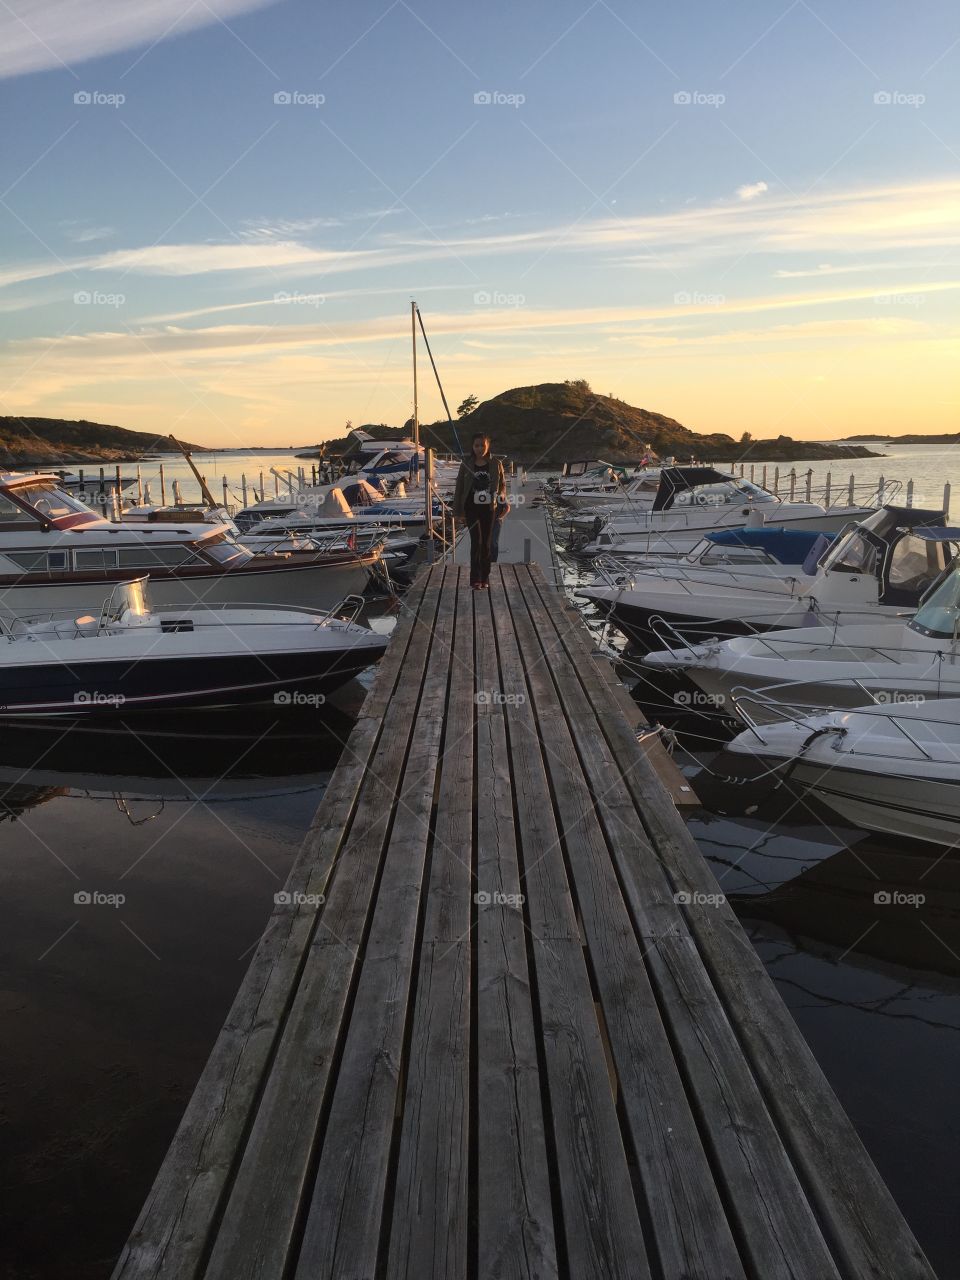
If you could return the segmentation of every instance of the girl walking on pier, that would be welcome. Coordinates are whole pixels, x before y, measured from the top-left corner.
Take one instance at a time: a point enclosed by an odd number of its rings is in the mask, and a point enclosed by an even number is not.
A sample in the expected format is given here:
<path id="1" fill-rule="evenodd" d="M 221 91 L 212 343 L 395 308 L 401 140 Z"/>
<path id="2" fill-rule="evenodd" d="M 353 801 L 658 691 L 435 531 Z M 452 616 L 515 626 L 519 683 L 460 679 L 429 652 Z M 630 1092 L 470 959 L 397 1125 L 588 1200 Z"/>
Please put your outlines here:
<path id="1" fill-rule="evenodd" d="M 470 582 L 474 589 L 488 588 L 491 557 L 491 541 L 496 511 L 507 502 L 505 478 L 502 463 L 491 455 L 489 437 L 479 433 L 473 437 L 471 454 L 464 458 L 457 478 L 452 506 L 454 518 L 466 520 L 469 528 L 471 549 Z"/>

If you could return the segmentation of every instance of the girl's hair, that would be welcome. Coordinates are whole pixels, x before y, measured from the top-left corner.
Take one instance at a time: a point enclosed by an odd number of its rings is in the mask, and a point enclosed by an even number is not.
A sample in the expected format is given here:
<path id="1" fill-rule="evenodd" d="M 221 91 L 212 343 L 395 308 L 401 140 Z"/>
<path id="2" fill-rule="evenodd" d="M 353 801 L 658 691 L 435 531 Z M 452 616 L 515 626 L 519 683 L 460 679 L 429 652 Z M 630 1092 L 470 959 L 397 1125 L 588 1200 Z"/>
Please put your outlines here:
<path id="1" fill-rule="evenodd" d="M 478 440 L 484 441 L 488 443 L 490 442 L 490 436 L 483 432 L 476 432 L 472 438 L 472 443 L 474 443 Z"/>

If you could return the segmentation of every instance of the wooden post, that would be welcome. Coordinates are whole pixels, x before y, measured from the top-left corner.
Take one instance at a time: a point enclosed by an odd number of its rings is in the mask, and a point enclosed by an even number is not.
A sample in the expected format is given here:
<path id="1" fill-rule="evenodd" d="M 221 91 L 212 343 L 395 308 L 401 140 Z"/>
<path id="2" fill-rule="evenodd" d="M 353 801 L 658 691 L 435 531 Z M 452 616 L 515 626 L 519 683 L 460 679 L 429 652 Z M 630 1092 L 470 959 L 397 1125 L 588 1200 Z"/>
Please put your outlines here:
<path id="1" fill-rule="evenodd" d="M 779 466 L 775 467 L 773 485 L 773 492 L 775 496 L 779 496 Z"/>
<path id="2" fill-rule="evenodd" d="M 882 506 L 884 504 L 885 482 L 885 478 L 881 475 L 879 479 L 877 492 L 878 498 L 878 506 Z"/>
<path id="3" fill-rule="evenodd" d="M 812 475 L 813 473 L 812 468 L 809 468 L 806 474 L 806 501 L 808 504 L 811 500 L 812 482 Z"/>
<path id="4" fill-rule="evenodd" d="M 248 504 L 248 500 L 247 483 L 245 473 L 242 473 L 241 478 L 241 486 L 242 502 L 243 508 L 246 508 Z"/>
<path id="5" fill-rule="evenodd" d="M 316 464 L 311 464 L 311 482 L 313 487 L 316 487 L 318 483 L 317 474 L 317 469 Z"/>
<path id="6" fill-rule="evenodd" d="M 165 507 L 166 503 L 165 478 L 164 471 L 164 464 L 161 462 L 159 466 L 159 477 L 160 487 L 161 505 Z"/>
<path id="7" fill-rule="evenodd" d="M 101 511 L 105 518 L 107 515 L 107 507 L 105 489 L 105 472 L 102 466 L 99 469 L 99 494 Z"/>
<path id="8" fill-rule="evenodd" d="M 824 497 L 824 507 L 828 509 L 831 504 L 831 472 L 828 470 L 826 477 Z"/>
<path id="9" fill-rule="evenodd" d="M 279 476 L 274 472 L 275 497 L 279 499 Z"/>
<path id="10" fill-rule="evenodd" d="M 795 468 L 791 468 L 790 477 L 790 481 L 789 498 L 791 502 L 794 501 L 796 481 L 796 473 Z"/>
<path id="11" fill-rule="evenodd" d="M 951 485 L 949 481 L 944 485 L 943 496 L 943 511 L 945 516 L 949 516 L 951 499 Z"/>
<path id="12" fill-rule="evenodd" d="M 149 506 L 152 505 L 151 482 L 147 481 L 144 486 L 143 497 L 145 504 Z"/>
<path id="13" fill-rule="evenodd" d="M 178 479 L 173 479 L 173 486 L 174 501 L 176 505 L 183 505 L 182 493 L 180 483 Z"/>
<path id="14" fill-rule="evenodd" d="M 425 519 L 425 527 L 428 540 L 427 545 L 427 562 L 432 563 L 435 557 L 432 503 L 433 452 L 429 446 L 424 451 L 424 474 L 423 479 L 424 487 Z"/>
<path id="15" fill-rule="evenodd" d="M 754 483 L 754 475 L 755 469 L 754 464 L 751 464 L 750 469 L 750 481 Z"/>
<path id="16" fill-rule="evenodd" d="M 141 467 L 138 463 L 136 470 L 137 496 L 138 505 L 142 505 L 144 500 L 144 494 Z"/>
<path id="17" fill-rule="evenodd" d="M 224 475 L 222 479 L 223 506 L 225 510 L 228 506 L 228 484 L 227 477 Z"/>
<path id="18" fill-rule="evenodd" d="M 767 467 L 765 463 L 762 469 L 761 482 L 761 487 L 766 489 L 767 485 Z"/>
<path id="19" fill-rule="evenodd" d="M 260 495 L 258 501 L 262 502 L 265 498 L 264 473 L 262 468 L 259 473 L 259 491 Z"/>
<path id="20" fill-rule="evenodd" d="M 906 487 L 906 505 L 908 509 L 913 507 L 914 491 L 914 482 L 912 478 L 908 480 Z"/>

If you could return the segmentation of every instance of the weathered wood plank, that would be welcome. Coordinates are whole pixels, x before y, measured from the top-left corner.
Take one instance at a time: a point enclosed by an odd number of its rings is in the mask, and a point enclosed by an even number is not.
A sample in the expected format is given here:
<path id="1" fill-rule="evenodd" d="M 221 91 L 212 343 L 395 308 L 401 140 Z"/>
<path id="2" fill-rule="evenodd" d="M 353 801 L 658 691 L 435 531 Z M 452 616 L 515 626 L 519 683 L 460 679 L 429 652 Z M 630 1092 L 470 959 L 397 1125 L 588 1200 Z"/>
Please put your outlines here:
<path id="1" fill-rule="evenodd" d="M 521 884 L 513 806 L 513 794 L 503 703 L 490 698 L 477 704 L 477 792 L 483 799 L 477 810 L 477 892 L 487 896 L 489 909 L 476 912 L 477 1083 L 476 1114 L 477 1170 L 477 1275 L 492 1280 L 551 1280 L 559 1275 L 550 1188 L 550 1158 L 547 1148 L 531 986 L 522 911 L 511 905 L 520 902 Z M 476 606 L 476 687 L 487 691 L 500 688 L 498 653 L 488 594 L 483 594 Z"/>
<path id="2" fill-rule="evenodd" d="M 336 858 L 313 940 L 295 991 L 288 994 L 290 1008 L 212 1250 L 206 1277 L 229 1279 L 282 1276 L 298 1227 L 301 1197 L 309 1193 L 311 1162 L 318 1126 L 328 1098 L 346 1011 L 368 924 L 375 888 L 420 700 L 431 643 L 431 632 L 422 622 L 415 626 L 407 667 L 383 718 L 384 737 L 372 767 L 365 767 L 360 802 Z M 435 606 L 443 609 L 442 571 L 433 570 L 428 579 L 424 602 L 425 618 Z M 325 802 L 325 823 L 331 832 L 342 829 L 347 815 Z"/>
<path id="3" fill-rule="evenodd" d="M 556 632 L 550 615 L 530 597 L 529 586 L 505 576 L 507 600 L 524 661 L 564 835 L 564 843 L 597 990 L 602 1007 L 660 1264 L 664 1276 L 725 1280 L 745 1273 L 643 961 L 650 942 L 637 939 L 597 812 L 617 811 L 627 857 L 650 859 L 650 848 L 636 837 L 636 812 L 610 760 L 586 761 L 595 785 L 592 793 L 577 748 L 590 754 L 600 737 L 593 710 L 564 677 L 563 670 L 542 660 Z M 610 699 L 597 710 L 610 715 L 614 706 Z M 681 924 L 674 906 L 671 924 L 675 930 Z M 771 1195 L 781 1189 L 774 1183 L 761 1191 Z"/>
<path id="4" fill-rule="evenodd" d="M 429 847 L 431 815 L 437 781 L 451 663 L 456 592 L 448 589 L 442 595 L 421 698 L 414 720 L 410 750 L 399 787 L 386 856 L 323 1137 L 296 1270 L 297 1280 L 368 1280 L 376 1274 L 385 1212 L 384 1200 L 399 1092 L 422 891 Z"/>
<path id="5" fill-rule="evenodd" d="M 474 763 L 474 638 L 473 605 L 467 570 L 454 570 L 460 585 L 446 587 L 456 593 L 456 613 L 438 788 L 439 805 L 434 820 L 429 882 L 420 944 L 413 1027 L 404 1090 L 403 1115 L 392 1205 L 387 1277 L 467 1277 L 469 1202 L 468 1197 L 470 1060 L 472 823 Z"/>
<path id="6" fill-rule="evenodd" d="M 500 673 L 517 809 L 523 892 L 528 896 L 525 911 L 533 960 L 558 1180 L 563 1209 L 564 1242 L 572 1276 L 649 1277 L 646 1245 L 634 1195 L 579 933 L 572 938 L 548 931 L 560 902 L 574 915 L 553 802 L 549 790 L 524 667 L 506 601 L 503 582 L 515 569 L 506 565 L 492 582 L 490 596 L 500 658 Z M 531 762 L 530 777 L 518 778 L 522 757 Z"/>
<path id="7" fill-rule="evenodd" d="M 745 933 L 725 900 L 715 901 L 720 887 L 679 817 L 664 801 L 663 791 L 647 760 L 637 759 L 636 744 L 625 721 L 616 716 L 603 718 L 602 727 L 673 890 L 694 899 L 683 909 L 687 925 L 709 978 L 720 997 L 746 1066 L 751 1070 L 831 1248 L 841 1275 L 885 1280 L 892 1275 L 909 1280 L 933 1280 L 933 1272 Z M 558 628 L 564 649 L 589 698 L 600 699 L 602 686 L 591 663 L 582 662 L 582 639 L 571 629 Z M 531 580 L 542 601 L 549 606 L 549 592 L 533 574 Z"/>
<path id="8" fill-rule="evenodd" d="M 355 809 L 367 766 L 385 730 L 384 714 L 407 675 L 406 662 L 416 662 L 415 621 L 428 630 L 439 603 L 439 584 L 428 597 L 425 574 L 412 586 L 406 611 L 381 662 L 346 753 L 335 770 L 321 806 L 286 883 L 294 905 L 275 908 L 138 1219 L 116 1265 L 114 1280 L 187 1280 L 201 1273 L 201 1264 L 229 1182 L 316 923 L 317 910 L 309 897 L 323 892 L 329 870 L 345 836 L 344 826 L 334 827 L 326 820 L 331 809 L 347 816 Z"/>

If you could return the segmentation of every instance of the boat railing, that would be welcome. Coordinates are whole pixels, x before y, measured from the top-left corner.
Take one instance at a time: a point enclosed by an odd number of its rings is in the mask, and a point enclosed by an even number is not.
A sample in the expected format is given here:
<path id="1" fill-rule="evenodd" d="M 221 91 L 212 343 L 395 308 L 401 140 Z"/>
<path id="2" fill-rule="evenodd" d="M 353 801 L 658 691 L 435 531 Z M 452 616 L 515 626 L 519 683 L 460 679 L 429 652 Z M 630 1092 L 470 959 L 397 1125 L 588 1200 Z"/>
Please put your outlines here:
<path id="1" fill-rule="evenodd" d="M 665 648 L 673 652 L 686 650 L 693 658 L 699 659 L 700 655 L 697 650 L 682 634 L 678 629 L 660 615 L 652 615 L 649 620 L 648 625 L 649 629 L 657 638 Z"/>

